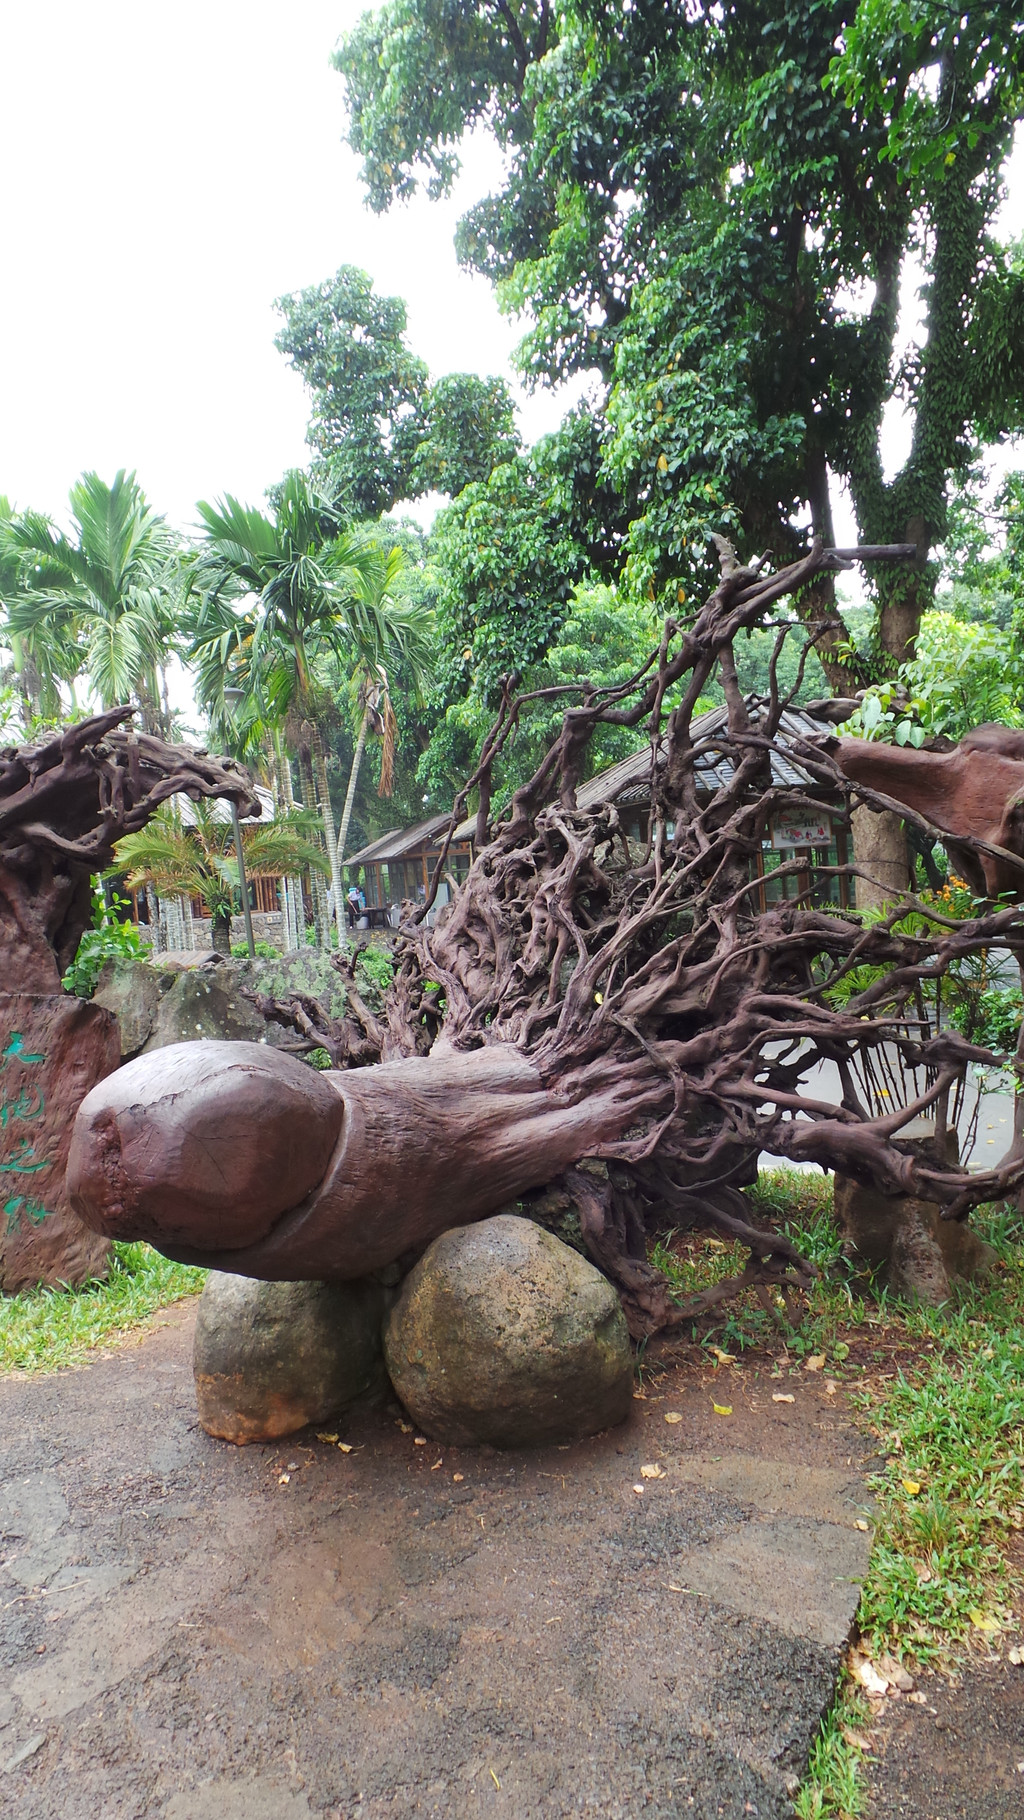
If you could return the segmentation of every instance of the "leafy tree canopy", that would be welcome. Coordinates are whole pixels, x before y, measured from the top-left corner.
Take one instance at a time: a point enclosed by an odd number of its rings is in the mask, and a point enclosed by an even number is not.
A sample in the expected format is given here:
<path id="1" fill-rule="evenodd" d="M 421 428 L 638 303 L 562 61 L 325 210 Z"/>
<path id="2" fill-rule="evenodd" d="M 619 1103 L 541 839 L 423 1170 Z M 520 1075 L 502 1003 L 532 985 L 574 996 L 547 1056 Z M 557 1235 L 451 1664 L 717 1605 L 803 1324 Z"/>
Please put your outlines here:
<path id="1" fill-rule="evenodd" d="M 485 480 L 495 465 L 513 455 L 518 447 L 511 397 L 502 379 L 450 373 L 431 384 L 426 366 L 406 345 L 406 308 L 401 299 L 377 296 L 367 274 L 344 265 L 332 280 L 277 301 L 286 323 L 275 342 L 304 380 L 313 401 L 308 438 L 339 499 L 352 519 L 374 519 L 398 503 L 434 491 L 455 495 L 472 482 Z"/>
<path id="2" fill-rule="evenodd" d="M 1021 110 L 1024 30 L 1007 0 L 962 14 L 914 0 L 790 0 L 784 5 L 639 0 L 625 10 L 574 0 L 554 14 L 546 6 L 391 0 L 362 21 L 337 52 L 370 201 L 379 210 L 422 183 L 436 196 L 451 187 L 465 130 L 484 125 L 507 151 L 505 186 L 462 220 L 458 241 L 462 259 L 497 283 L 503 305 L 526 315 L 521 368 L 537 384 L 593 372 L 603 479 L 615 496 L 609 552 L 628 538 L 630 580 L 667 598 L 705 586 L 707 531 L 735 525 L 742 545 L 793 555 L 812 528 L 830 538 L 829 474 L 847 480 L 865 540 L 915 542 L 920 558 L 906 573 L 877 575 L 880 644 L 890 663 L 907 658 L 936 579 L 928 553 L 945 535 L 948 484 L 968 466 L 975 432 L 999 436 L 1021 423 L 1024 383 L 1020 255 L 992 238 L 1004 160 Z M 886 476 L 879 447 L 883 413 L 894 399 L 913 415 L 911 454 L 897 475 Z M 906 355 L 899 347 L 900 284 L 915 260 L 923 267 L 924 335 Z M 803 603 L 807 618 L 830 620 L 821 644 L 831 662 L 842 639 L 826 583 Z"/>
<path id="3" fill-rule="evenodd" d="M 624 597 L 606 584 L 575 587 L 546 646 L 522 661 L 520 692 L 558 691 L 527 704 L 514 740 L 507 746 L 496 774 L 495 805 L 499 806 L 531 776 L 560 729 L 565 708 L 579 702 L 580 681 L 596 679 L 609 686 L 626 682 L 646 663 L 662 632 L 656 615 L 647 603 Z M 473 766 L 493 717 L 493 697 L 483 668 L 471 673 L 466 654 L 467 686 L 453 695 L 420 764 L 419 776 L 434 807 L 446 806 Z M 585 775 L 590 775 L 634 751 L 639 740 L 633 729 L 602 727 L 588 750 Z"/>

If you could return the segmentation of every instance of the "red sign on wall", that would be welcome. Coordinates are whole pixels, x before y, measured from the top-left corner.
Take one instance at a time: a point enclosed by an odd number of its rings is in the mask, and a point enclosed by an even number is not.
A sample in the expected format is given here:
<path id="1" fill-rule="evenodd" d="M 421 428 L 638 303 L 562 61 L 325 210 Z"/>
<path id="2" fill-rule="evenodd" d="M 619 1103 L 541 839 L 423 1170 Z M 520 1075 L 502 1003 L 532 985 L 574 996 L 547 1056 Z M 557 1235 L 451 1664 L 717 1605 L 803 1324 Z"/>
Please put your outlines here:
<path id="1" fill-rule="evenodd" d="M 772 824 L 772 847 L 777 850 L 828 847 L 832 841 L 831 817 L 825 812 L 819 817 L 802 816 L 792 817 L 781 815 L 775 818 Z"/>

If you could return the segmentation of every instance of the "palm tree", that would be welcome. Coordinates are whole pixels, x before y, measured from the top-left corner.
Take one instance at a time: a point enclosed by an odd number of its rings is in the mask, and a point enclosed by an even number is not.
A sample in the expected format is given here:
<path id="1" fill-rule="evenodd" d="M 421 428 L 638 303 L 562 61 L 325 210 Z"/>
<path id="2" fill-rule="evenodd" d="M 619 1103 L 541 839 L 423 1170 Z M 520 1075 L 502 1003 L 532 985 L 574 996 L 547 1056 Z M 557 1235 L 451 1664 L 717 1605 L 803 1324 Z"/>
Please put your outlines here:
<path id="1" fill-rule="evenodd" d="M 11 651 L 14 675 L 21 698 L 23 727 L 27 735 L 35 721 L 56 719 L 60 712 L 60 683 L 71 683 L 82 667 L 83 653 L 73 629 L 58 619 L 40 628 L 36 636 L 13 630 L 10 619 L 24 604 L 31 591 L 30 569 L 20 544 L 20 530 L 26 519 L 17 515 L 9 500 L 0 494 L 0 609 L 3 613 L 2 637 Z"/>
<path id="2" fill-rule="evenodd" d="M 383 663 L 371 656 L 369 645 L 358 649 L 350 686 L 355 688 L 358 729 L 337 841 L 339 878 L 344 859 L 359 773 L 369 732 L 375 732 L 381 741 L 381 762 L 378 795 L 390 796 L 393 789 L 395 745 L 397 723 L 389 692 L 388 672 Z M 375 560 L 354 586 L 360 608 L 371 616 L 386 610 L 385 603 L 392 599 L 403 567 L 403 554 L 397 547 L 386 553 L 378 548 Z M 422 610 L 423 631 L 416 630 L 411 641 L 407 638 L 403 654 L 412 660 L 415 685 L 421 692 L 426 679 L 426 665 L 420 648 L 430 619 Z"/>
<path id="3" fill-rule="evenodd" d="M 169 805 L 160 811 L 142 831 L 125 837 L 116 848 L 118 874 L 126 874 L 127 888 L 134 890 L 149 887 L 163 897 L 198 897 L 211 917 L 213 949 L 226 955 L 230 953 L 230 920 L 239 883 L 237 862 L 234 856 L 232 823 L 207 802 L 192 805 L 193 825 L 185 826 Z M 326 872 L 323 855 L 311 836 L 311 816 L 300 812 L 265 824 L 243 823 L 241 829 L 246 876 L 253 878 L 281 878 L 308 868 Z"/>
<path id="4" fill-rule="evenodd" d="M 319 672 L 320 660 L 333 656 L 350 674 L 354 666 L 373 676 L 400 656 L 414 675 L 424 675 L 431 614 L 392 597 L 402 560 L 399 552 L 386 553 L 367 531 L 346 529 L 338 499 L 315 486 L 303 472 L 291 471 L 278 489 L 272 518 L 232 498 L 198 505 L 205 536 L 193 583 L 202 595 L 190 654 L 197 663 L 203 700 L 216 714 L 226 681 L 240 683 L 254 708 L 248 719 L 283 727 L 298 757 L 303 799 L 309 807 L 319 804 L 334 894 L 339 939 L 344 929 L 339 851 L 329 793 L 324 730 L 337 707 Z"/>
<path id="5" fill-rule="evenodd" d="M 8 604 L 8 628 L 43 675 L 58 677 L 72 652 L 102 707 L 137 698 L 145 730 L 170 737 L 164 666 L 174 632 L 174 609 L 181 591 L 180 552 L 167 522 L 150 508 L 134 474 L 121 470 L 109 486 L 95 472 L 84 473 L 69 495 L 76 536 L 68 537 L 43 515 L 30 512 L 11 517 L 3 527 L 2 545 L 20 558 L 21 593 Z"/>

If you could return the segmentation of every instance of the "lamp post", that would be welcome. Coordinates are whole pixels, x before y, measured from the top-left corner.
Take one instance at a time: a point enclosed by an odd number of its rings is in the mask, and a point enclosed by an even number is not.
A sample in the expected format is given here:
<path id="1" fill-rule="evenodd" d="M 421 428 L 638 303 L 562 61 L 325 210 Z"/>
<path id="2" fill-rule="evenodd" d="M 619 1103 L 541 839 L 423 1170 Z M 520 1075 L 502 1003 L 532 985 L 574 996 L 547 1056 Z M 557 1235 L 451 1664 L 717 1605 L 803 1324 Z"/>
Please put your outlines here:
<path id="1" fill-rule="evenodd" d="M 230 804 L 235 850 L 239 873 L 240 889 L 248 955 L 250 959 L 255 959 L 255 946 L 252 925 L 248 886 L 245 869 L 241 830 L 236 801 L 232 798 Z M 225 701 L 230 704 L 232 712 L 243 697 L 244 691 L 238 688 L 225 688 L 223 692 Z"/>

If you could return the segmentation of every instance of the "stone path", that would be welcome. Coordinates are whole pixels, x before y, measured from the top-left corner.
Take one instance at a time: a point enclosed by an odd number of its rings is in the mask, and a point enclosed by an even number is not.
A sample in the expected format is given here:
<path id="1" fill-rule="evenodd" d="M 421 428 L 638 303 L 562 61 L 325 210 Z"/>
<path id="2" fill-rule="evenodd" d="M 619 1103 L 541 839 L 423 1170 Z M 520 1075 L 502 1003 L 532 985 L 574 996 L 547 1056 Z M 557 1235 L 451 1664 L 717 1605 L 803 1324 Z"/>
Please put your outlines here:
<path id="1" fill-rule="evenodd" d="M 793 1404 L 774 1404 L 768 1370 L 682 1366 L 651 1382 L 626 1428 L 567 1450 L 487 1455 L 417 1445 L 393 1408 L 371 1411 L 338 1432 L 349 1454 L 306 1433 L 281 1447 L 237 1449 L 208 1439 L 196 1426 L 189 1362 L 194 1305 L 178 1307 L 143 1341 L 77 1372 L 0 1384 L 0 1811 L 30 1820 L 405 1820 L 406 1816 L 548 1820 L 574 1814 L 774 1820 L 787 1814 L 855 1612 L 870 1538 L 855 1526 L 866 1502 L 858 1437 L 818 1377 L 799 1380 Z"/>

